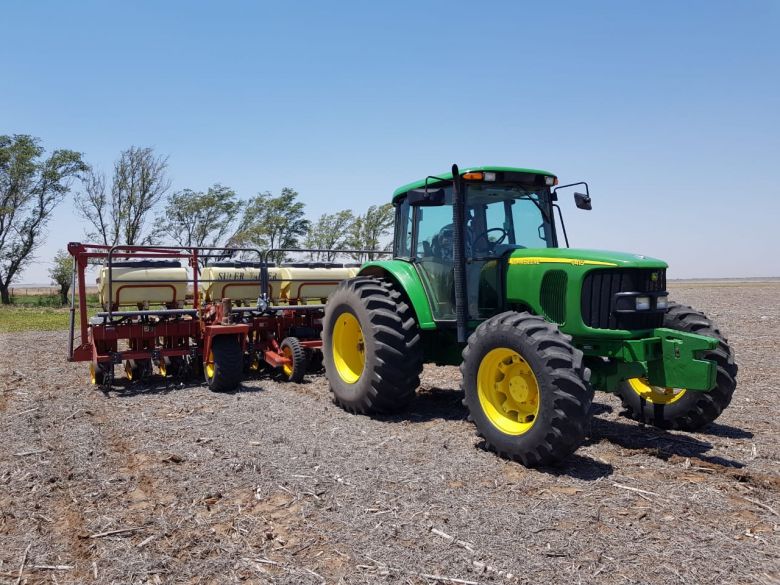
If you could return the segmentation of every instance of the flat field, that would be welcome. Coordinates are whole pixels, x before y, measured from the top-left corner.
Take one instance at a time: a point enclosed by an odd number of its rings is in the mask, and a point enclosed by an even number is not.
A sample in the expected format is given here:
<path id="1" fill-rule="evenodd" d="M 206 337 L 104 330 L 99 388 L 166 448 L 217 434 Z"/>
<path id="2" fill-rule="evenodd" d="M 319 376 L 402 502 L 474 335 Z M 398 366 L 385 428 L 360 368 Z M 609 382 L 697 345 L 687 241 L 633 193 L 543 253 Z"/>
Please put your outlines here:
<path id="1" fill-rule="evenodd" d="M 695 306 L 716 319 L 734 347 L 740 368 L 734 401 L 717 423 L 700 433 L 665 432 L 624 419 L 618 399 L 597 393 L 591 437 L 567 462 L 553 469 L 529 470 L 483 451 L 461 404 L 457 369 L 426 367 L 421 390 L 411 409 L 401 416 L 378 418 L 350 415 L 333 405 L 324 376 L 311 376 L 304 385 L 284 384 L 264 376 L 248 380 L 236 394 L 212 394 L 202 384 L 180 385 L 158 379 L 146 384 L 125 384 L 106 394 L 87 385 L 87 365 L 65 362 L 66 332 L 0 333 L 0 583 L 18 583 L 468 583 L 780 583 L 780 283 L 775 282 L 674 284 L 673 299 Z"/>

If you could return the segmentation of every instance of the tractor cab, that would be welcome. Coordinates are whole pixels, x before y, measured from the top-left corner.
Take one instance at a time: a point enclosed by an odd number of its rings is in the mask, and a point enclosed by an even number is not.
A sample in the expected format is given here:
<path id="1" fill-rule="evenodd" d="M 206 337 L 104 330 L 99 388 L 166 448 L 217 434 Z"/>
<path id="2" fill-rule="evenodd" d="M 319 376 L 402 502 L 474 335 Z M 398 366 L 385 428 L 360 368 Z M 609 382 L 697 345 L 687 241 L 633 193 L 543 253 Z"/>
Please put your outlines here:
<path id="1" fill-rule="evenodd" d="M 531 248 L 552 248 L 558 245 L 553 219 L 551 187 L 558 181 L 554 176 L 543 171 L 483 167 L 462 172 L 464 194 L 463 231 L 468 316 L 473 320 L 491 317 L 500 307 L 500 293 L 501 263 L 515 250 Z M 394 200 L 397 210 L 395 257 L 408 259 L 416 265 L 430 301 L 433 318 L 437 321 L 455 321 L 454 250 L 455 228 L 453 220 L 454 188 L 451 175 L 431 178 L 405 186 L 396 191 Z"/>

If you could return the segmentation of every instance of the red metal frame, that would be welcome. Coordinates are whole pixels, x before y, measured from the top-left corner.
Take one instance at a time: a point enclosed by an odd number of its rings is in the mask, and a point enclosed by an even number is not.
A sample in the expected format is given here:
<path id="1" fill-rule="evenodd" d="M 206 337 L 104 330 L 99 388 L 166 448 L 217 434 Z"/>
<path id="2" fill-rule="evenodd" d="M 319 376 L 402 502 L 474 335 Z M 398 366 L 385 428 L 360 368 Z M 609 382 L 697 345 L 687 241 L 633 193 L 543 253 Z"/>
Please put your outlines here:
<path id="1" fill-rule="evenodd" d="M 89 361 L 94 364 L 193 355 L 202 361 L 209 355 L 213 338 L 219 335 L 237 335 L 244 351 L 251 345 L 252 351 L 274 367 L 290 364 L 290 359 L 280 354 L 279 343 L 292 332 L 308 332 L 311 336 L 304 335 L 300 340 L 303 347 L 317 350 L 322 344 L 319 335 L 321 328 L 322 307 L 294 310 L 279 309 L 264 314 L 233 312 L 225 316 L 225 306 L 219 301 L 208 301 L 201 305 L 198 278 L 199 257 L 208 251 L 227 250 L 220 248 L 180 248 L 160 246 L 127 246 L 117 247 L 95 244 L 75 243 L 68 244 L 68 250 L 75 260 L 78 305 L 80 337 L 79 345 L 70 349 L 69 361 Z M 167 258 L 187 261 L 192 273 L 193 296 L 191 308 L 197 312 L 190 314 L 167 310 L 128 312 L 137 317 L 126 317 L 112 307 L 106 312 L 102 322 L 89 324 L 85 271 L 92 260 L 105 262 L 110 259 L 131 259 Z M 120 287 L 109 291 L 111 304 L 121 287 L 143 285 L 119 281 Z M 119 351 L 119 342 L 127 341 L 128 349 Z M 71 334 L 75 333 L 75 315 L 72 315 Z"/>

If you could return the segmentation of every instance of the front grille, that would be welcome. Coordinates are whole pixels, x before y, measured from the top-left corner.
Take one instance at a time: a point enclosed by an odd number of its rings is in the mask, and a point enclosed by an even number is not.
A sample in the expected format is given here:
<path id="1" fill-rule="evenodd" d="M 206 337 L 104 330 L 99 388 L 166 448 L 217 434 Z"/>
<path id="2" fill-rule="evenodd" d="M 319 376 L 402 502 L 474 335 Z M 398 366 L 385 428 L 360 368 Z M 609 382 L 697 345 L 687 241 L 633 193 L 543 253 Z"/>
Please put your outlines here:
<path id="1" fill-rule="evenodd" d="M 645 313 L 641 312 L 616 315 L 614 311 L 615 294 L 622 292 L 662 292 L 666 290 L 666 277 L 664 269 L 649 269 L 628 268 L 624 269 L 600 269 L 589 272 L 584 278 L 581 299 L 583 322 L 589 327 L 601 329 L 648 329 L 663 326 L 663 313 Z"/>
<path id="2" fill-rule="evenodd" d="M 544 275 L 541 285 L 540 292 L 540 304 L 547 318 L 552 321 L 559 324 L 564 324 L 566 317 L 565 305 L 567 284 L 567 272 L 560 270 L 551 270 Z"/>

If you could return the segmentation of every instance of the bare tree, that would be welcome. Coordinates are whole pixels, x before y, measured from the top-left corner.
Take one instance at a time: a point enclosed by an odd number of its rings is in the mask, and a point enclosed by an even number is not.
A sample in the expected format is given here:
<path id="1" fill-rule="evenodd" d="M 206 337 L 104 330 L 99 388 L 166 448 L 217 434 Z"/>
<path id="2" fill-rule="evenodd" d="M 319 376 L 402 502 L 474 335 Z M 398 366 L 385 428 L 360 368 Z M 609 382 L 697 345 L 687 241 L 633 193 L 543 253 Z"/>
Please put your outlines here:
<path id="1" fill-rule="evenodd" d="M 10 303 L 9 287 L 33 258 L 35 250 L 42 242 L 42 236 L 52 213 L 68 192 L 72 181 L 87 169 L 81 154 L 70 150 L 56 150 L 47 159 L 42 159 L 44 151 L 37 139 L 27 135 L 0 136 L 0 299 L 4 305 Z"/>
<path id="2" fill-rule="evenodd" d="M 87 233 L 87 236 L 90 240 L 108 245 L 115 243 L 119 232 L 119 214 L 111 215 L 113 205 L 109 204 L 106 193 L 106 178 L 103 172 L 90 168 L 84 177 L 83 186 L 84 192 L 75 196 L 75 205 L 78 212 L 92 224 L 96 231 Z"/>
<path id="3" fill-rule="evenodd" d="M 77 210 L 94 228 L 93 232 L 88 233 L 88 237 L 98 239 L 107 245 L 125 244 L 130 245 L 153 244 L 160 230 L 149 229 L 146 224 L 150 215 L 160 202 L 170 187 L 170 181 L 167 176 L 167 157 L 157 156 L 151 148 L 131 147 L 121 153 L 114 165 L 110 191 L 108 194 L 106 177 L 98 171 L 91 171 L 85 181 L 84 192 L 78 194 L 75 201 Z"/>

